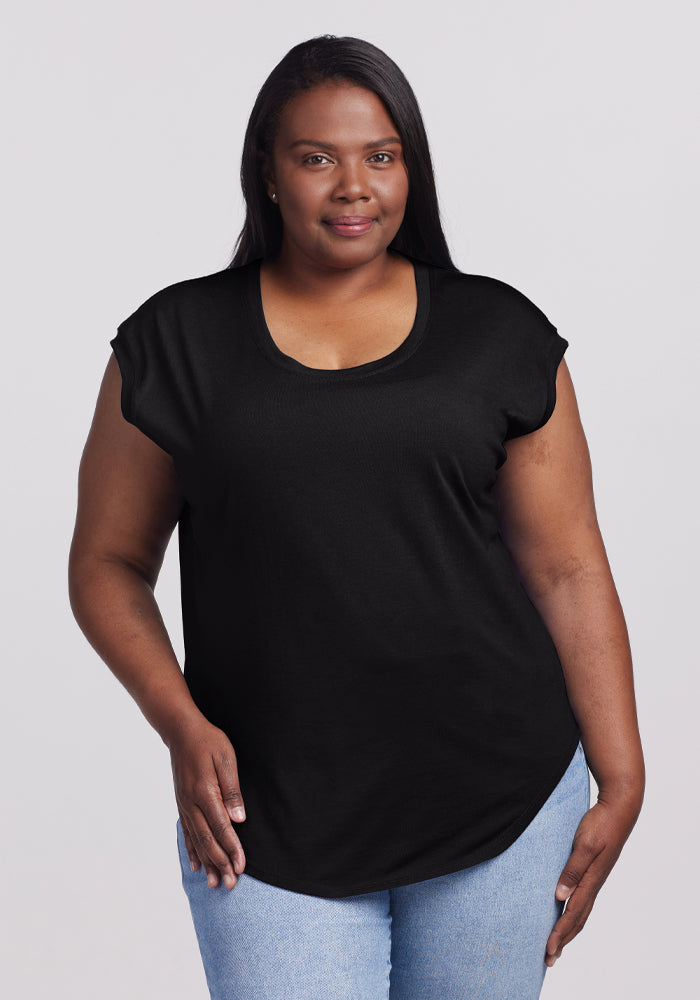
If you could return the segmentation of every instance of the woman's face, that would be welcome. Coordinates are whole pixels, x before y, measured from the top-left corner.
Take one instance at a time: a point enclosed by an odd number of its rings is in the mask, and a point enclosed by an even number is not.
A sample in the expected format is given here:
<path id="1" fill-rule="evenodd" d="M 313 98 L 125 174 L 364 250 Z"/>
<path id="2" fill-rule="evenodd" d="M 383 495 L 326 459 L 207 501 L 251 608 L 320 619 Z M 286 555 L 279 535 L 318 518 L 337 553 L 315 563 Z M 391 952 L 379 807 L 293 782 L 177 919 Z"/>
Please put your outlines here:
<path id="1" fill-rule="evenodd" d="M 402 224 L 408 192 L 408 176 L 398 132 L 382 101 L 374 92 L 350 83 L 328 83 L 298 94 L 283 111 L 271 161 L 264 161 L 264 174 L 268 196 L 275 192 L 283 224 L 282 257 L 301 254 L 311 266 L 346 268 L 360 265 L 384 253 Z"/>

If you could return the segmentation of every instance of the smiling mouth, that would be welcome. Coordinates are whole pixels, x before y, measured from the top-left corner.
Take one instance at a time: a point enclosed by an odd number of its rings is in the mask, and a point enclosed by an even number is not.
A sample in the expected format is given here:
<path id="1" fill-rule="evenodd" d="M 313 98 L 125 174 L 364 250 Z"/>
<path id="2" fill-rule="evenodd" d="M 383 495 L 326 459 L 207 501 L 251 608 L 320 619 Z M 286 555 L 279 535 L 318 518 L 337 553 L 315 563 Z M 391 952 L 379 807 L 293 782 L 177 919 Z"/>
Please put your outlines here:
<path id="1" fill-rule="evenodd" d="M 375 219 L 364 217 L 340 217 L 330 220 L 324 220 L 325 224 L 336 234 L 342 236 L 353 236 L 362 235 L 368 232 L 372 227 Z"/>

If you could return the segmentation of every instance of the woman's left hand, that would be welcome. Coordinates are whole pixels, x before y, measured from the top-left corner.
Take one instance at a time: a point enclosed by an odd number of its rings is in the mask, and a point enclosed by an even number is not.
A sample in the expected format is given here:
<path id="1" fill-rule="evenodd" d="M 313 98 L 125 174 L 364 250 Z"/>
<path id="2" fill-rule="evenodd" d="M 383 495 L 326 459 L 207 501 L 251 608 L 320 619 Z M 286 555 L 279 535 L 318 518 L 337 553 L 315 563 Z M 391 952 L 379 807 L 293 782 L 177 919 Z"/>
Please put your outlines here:
<path id="1" fill-rule="evenodd" d="M 555 893 L 557 900 L 568 900 L 564 911 L 554 926 L 547 941 L 545 960 L 546 966 L 553 966 L 564 948 L 583 928 L 599 891 L 616 862 L 635 824 L 641 809 L 641 796 L 637 793 L 629 795 L 599 795 L 597 803 L 583 816 L 573 839 L 572 852 L 560 876 Z"/>

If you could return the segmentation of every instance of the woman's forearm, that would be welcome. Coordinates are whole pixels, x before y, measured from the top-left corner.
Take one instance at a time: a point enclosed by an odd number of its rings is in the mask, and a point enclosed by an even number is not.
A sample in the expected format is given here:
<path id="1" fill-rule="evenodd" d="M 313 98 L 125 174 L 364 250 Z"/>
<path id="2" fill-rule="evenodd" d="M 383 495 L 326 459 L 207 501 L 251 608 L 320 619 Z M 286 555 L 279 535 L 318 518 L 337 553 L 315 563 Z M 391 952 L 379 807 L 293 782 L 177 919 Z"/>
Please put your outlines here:
<path id="1" fill-rule="evenodd" d="M 72 611 L 86 638 L 138 704 L 143 714 L 168 746 L 174 734 L 190 722 L 201 721 L 204 717 L 193 701 L 179 665 L 151 586 L 136 569 L 118 560 L 84 557 L 72 560 L 69 569 L 69 595 Z"/>
<path id="2" fill-rule="evenodd" d="M 631 653 L 626 623 L 607 559 L 602 557 L 579 563 L 577 570 L 538 592 L 533 599 L 547 626 L 558 650 L 572 708 L 580 727 L 587 760 L 602 797 L 623 794 L 641 805 L 645 782 L 645 770 L 637 717 Z"/>

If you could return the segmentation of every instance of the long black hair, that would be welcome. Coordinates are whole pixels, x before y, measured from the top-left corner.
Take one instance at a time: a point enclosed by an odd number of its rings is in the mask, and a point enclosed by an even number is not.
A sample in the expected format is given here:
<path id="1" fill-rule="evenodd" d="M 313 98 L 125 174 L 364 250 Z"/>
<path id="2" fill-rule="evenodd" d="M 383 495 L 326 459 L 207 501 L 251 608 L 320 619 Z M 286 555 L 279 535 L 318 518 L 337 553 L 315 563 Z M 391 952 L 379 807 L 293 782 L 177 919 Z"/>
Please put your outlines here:
<path id="1" fill-rule="evenodd" d="M 381 49 L 362 39 L 324 34 L 295 45 L 274 68 L 259 91 L 248 122 L 244 140 L 240 177 L 246 208 L 245 222 L 236 242 L 233 257 L 227 267 L 241 266 L 255 259 L 274 255 L 280 249 L 282 238 L 282 220 L 278 209 L 267 196 L 261 172 L 261 152 L 271 156 L 283 108 L 297 93 L 328 81 L 354 83 L 374 92 L 383 102 L 396 127 L 403 146 L 409 181 L 409 189 L 404 219 L 389 247 L 408 256 L 449 269 L 455 269 L 442 228 L 429 145 L 417 98 L 402 71 Z"/>

